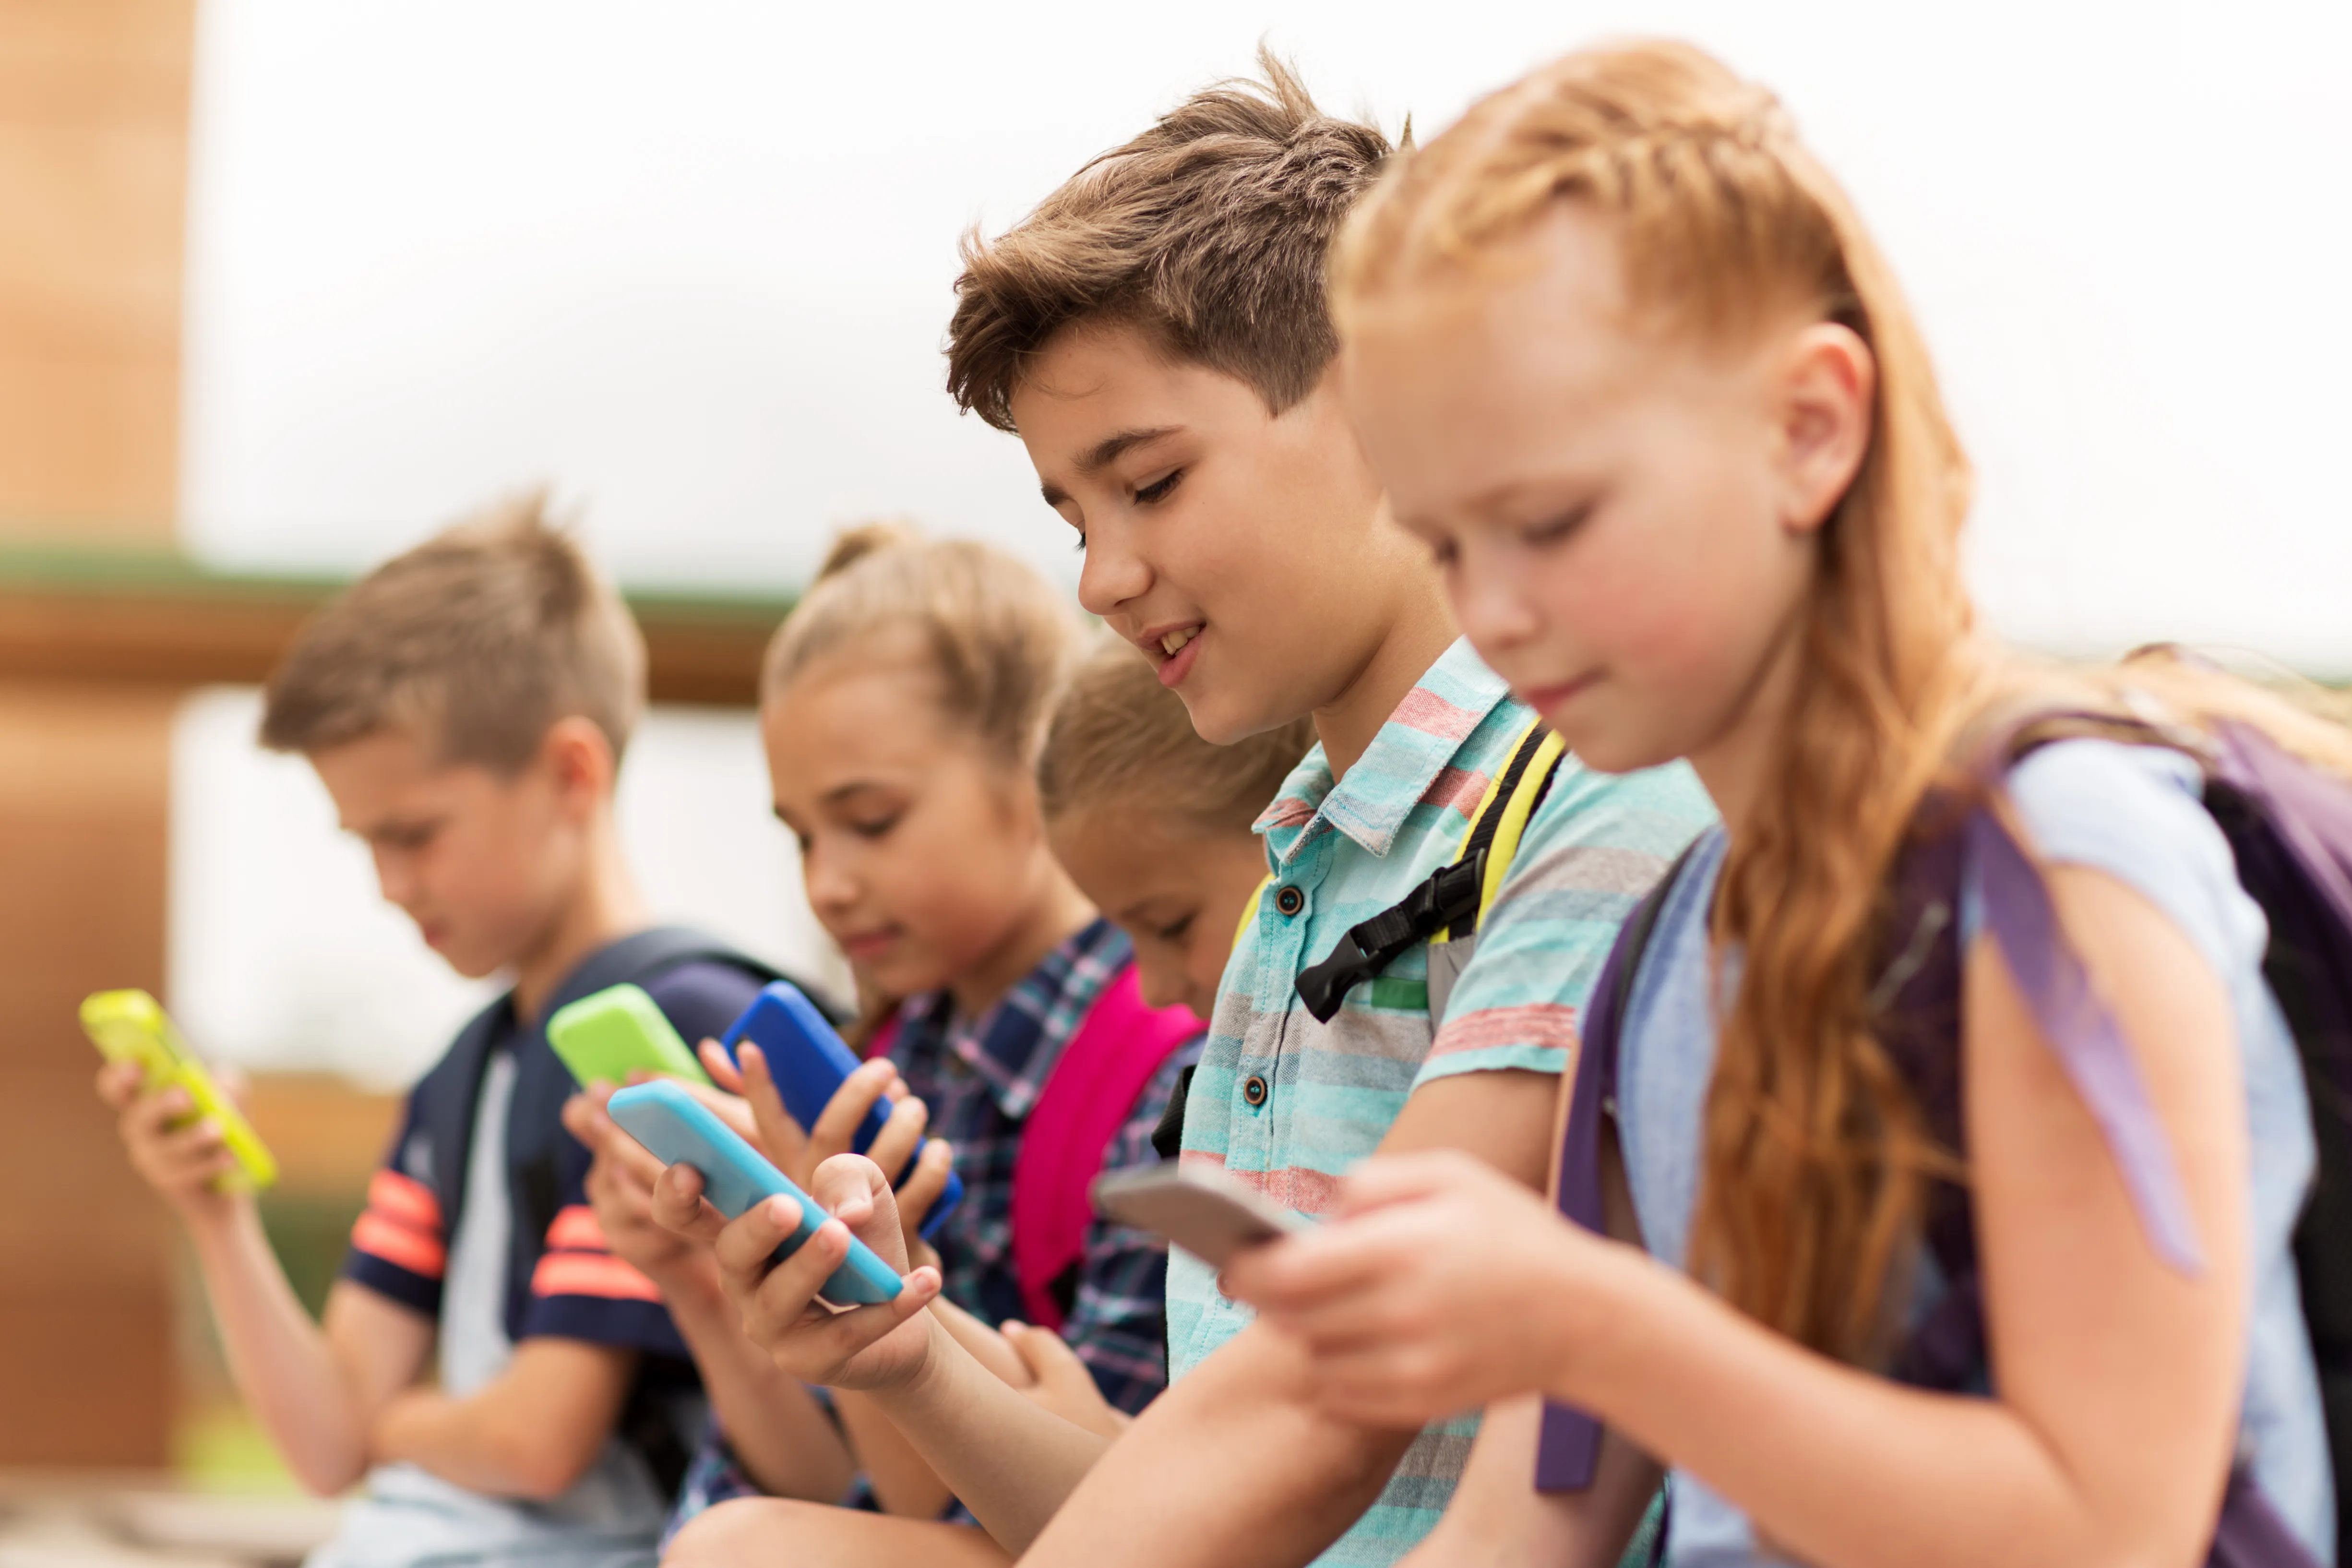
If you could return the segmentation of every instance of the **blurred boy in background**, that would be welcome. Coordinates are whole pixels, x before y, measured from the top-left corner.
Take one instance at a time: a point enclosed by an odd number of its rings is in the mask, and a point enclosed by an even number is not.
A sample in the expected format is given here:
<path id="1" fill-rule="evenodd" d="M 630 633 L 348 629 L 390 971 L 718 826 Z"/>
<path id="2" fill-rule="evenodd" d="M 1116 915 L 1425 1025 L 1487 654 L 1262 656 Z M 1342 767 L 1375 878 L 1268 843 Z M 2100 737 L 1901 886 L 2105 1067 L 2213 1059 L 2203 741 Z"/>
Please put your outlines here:
<path id="1" fill-rule="evenodd" d="M 320 1322 L 312 1321 L 289 1288 L 248 1195 L 215 1184 L 232 1163 L 212 1121 L 188 1122 L 182 1091 L 145 1092 L 138 1068 L 110 1067 L 99 1079 L 134 1164 L 187 1226 L 237 1385 L 299 1482 L 320 1495 L 369 1484 L 312 1568 L 394 1568 L 417 1563 L 647 1565 L 701 1406 L 682 1342 L 650 1279 L 612 1254 L 582 1191 L 590 1157 L 557 1121 L 573 1083 L 545 1041 L 544 1018 L 565 1001 L 623 980 L 643 984 L 687 1039 L 721 1033 L 771 972 L 694 932 L 653 928 L 619 844 L 613 805 L 617 767 L 646 699 L 643 642 L 619 595 L 529 499 L 454 528 L 374 571 L 309 625 L 269 684 L 261 742 L 311 763 L 347 829 L 371 848 L 383 892 L 459 974 L 510 973 L 513 987 L 471 1023 L 413 1093 Z"/>

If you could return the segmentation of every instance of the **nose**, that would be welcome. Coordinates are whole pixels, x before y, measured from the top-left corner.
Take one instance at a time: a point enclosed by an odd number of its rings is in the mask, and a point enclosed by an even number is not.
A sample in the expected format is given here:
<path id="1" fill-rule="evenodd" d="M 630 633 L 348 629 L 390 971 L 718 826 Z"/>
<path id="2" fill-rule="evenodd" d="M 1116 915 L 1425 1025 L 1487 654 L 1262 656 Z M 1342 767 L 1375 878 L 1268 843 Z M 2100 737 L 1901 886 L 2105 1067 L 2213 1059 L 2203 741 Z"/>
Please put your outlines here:
<path id="1" fill-rule="evenodd" d="M 1148 956 L 1139 953 L 1137 963 L 1139 991 L 1146 1005 L 1157 1009 L 1170 1007 L 1185 1001 L 1191 992 L 1186 976 L 1179 967 L 1158 956 Z"/>
<path id="2" fill-rule="evenodd" d="M 1136 547 L 1132 528 L 1124 521 L 1116 520 L 1088 530 L 1078 590 L 1080 603 L 1089 613 L 1108 619 L 1124 605 L 1140 598 L 1151 584 L 1154 576 L 1149 563 Z"/>
<path id="3" fill-rule="evenodd" d="M 1501 550 L 1465 546 L 1453 572 L 1448 574 L 1450 594 L 1458 626 L 1478 650 L 1491 660 L 1496 651 L 1516 647 L 1535 638 L 1540 628 L 1540 617 L 1526 588 L 1526 574 Z"/>
<path id="4" fill-rule="evenodd" d="M 383 899 L 405 911 L 414 905 L 417 879 L 407 857 L 379 848 L 372 855 Z"/>
<path id="5" fill-rule="evenodd" d="M 860 892 L 856 879 L 842 864 L 840 856 L 829 852 L 820 844 L 813 843 L 802 855 L 804 887 L 812 909 L 820 913 L 845 910 L 854 906 Z"/>

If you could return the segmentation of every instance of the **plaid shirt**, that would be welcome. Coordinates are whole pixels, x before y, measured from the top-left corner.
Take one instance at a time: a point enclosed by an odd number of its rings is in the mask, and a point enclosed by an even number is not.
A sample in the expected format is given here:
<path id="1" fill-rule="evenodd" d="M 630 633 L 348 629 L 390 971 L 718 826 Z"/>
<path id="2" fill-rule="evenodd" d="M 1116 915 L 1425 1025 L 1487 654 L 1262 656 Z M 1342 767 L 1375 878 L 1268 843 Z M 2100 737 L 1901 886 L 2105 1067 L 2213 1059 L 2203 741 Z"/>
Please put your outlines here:
<path id="1" fill-rule="evenodd" d="M 912 1091 L 929 1110 L 929 1131 L 950 1142 L 967 1192 L 935 1236 L 948 1298 L 988 1324 L 1027 1316 L 1013 1257 L 1011 1224 L 1013 1178 L 1023 1128 L 1054 1068 L 1103 989 L 1133 959 L 1129 941 L 1116 926 L 1098 919 L 1061 944 L 983 1017 L 958 1022 L 945 993 L 908 999 L 889 1054 Z M 1076 1295 L 1062 1332 L 1109 1402 L 1130 1414 L 1140 1410 L 1165 1384 L 1165 1245 L 1149 1234 L 1097 1219 L 1089 1226 Z M 1108 1150 L 1103 1169 L 1114 1171 L 1158 1162 L 1150 1139 L 1181 1071 L 1199 1058 L 1197 1040 L 1170 1055 L 1139 1098 Z"/>
<path id="2" fill-rule="evenodd" d="M 1099 918 L 1059 945 L 984 1016 L 959 1023 L 944 991 L 908 999 L 888 1053 L 912 1091 L 929 1110 L 929 1133 L 950 1142 L 966 1194 L 935 1235 L 947 1297 L 988 1324 L 1026 1317 L 1011 1241 L 1012 1184 L 1022 1131 L 1053 1069 L 1103 989 L 1133 958 L 1128 937 Z M 1106 1400 L 1132 1415 L 1165 1387 L 1165 1246 L 1156 1237 L 1097 1218 L 1088 1230 L 1075 1297 L 1061 1334 L 1089 1369 Z M 1102 1169 L 1113 1171 L 1158 1162 L 1150 1138 L 1183 1070 L 1199 1059 L 1197 1038 L 1173 1051 L 1147 1086 L 1108 1148 Z M 758 1492 L 712 1426 L 689 1470 L 668 1532 L 715 1502 Z M 844 1501 L 846 1507 L 874 1506 L 862 1477 Z M 947 1517 L 970 1522 L 959 1504 Z"/>

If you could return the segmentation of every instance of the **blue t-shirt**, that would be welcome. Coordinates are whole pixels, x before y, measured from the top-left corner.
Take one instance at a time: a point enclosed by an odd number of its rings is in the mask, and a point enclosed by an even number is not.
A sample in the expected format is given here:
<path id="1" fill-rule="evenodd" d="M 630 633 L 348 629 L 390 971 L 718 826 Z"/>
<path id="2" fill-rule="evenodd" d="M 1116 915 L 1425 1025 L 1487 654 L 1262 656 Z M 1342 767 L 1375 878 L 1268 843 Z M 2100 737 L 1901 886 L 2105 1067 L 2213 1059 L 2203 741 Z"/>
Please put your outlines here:
<path id="1" fill-rule="evenodd" d="M 2200 803 L 2200 776 L 2188 758 L 2164 750 L 2081 739 L 2042 748 L 2012 770 L 2009 791 L 2031 841 L 2044 861 L 2093 867 L 2131 886 L 2177 925 L 2223 983 L 2231 1006 L 2243 1072 L 2252 1165 L 2248 1242 L 2254 1286 L 2240 1453 L 2270 1503 L 2322 1563 L 2332 1560 L 2335 1503 L 2326 1440 L 2292 1248 L 2292 1234 L 2314 1173 L 2315 1152 L 2304 1080 L 2291 1034 L 2262 973 L 2268 922 L 2238 882 L 2230 847 Z M 1727 845 L 1719 829 L 1702 841 L 1664 905 L 1628 1003 L 1620 1049 L 1617 1127 L 1644 1247 L 1663 1262 L 1682 1267 L 1697 1191 L 1707 1090 L 1717 1043 L 1709 995 L 1708 914 Z M 1742 1568 L 1768 1563 L 1743 1514 L 1692 1475 L 1675 1472 L 1666 1561 L 1677 1568 Z M 1959 933 L 1964 947 L 1980 927 L 1980 899 L 1972 879 L 1964 883 Z M 1913 1310 L 1925 1313 L 1941 1289 L 1932 1263 L 1923 1261 Z M 1724 955 L 1725 998 L 1738 973 L 1737 954 Z"/>

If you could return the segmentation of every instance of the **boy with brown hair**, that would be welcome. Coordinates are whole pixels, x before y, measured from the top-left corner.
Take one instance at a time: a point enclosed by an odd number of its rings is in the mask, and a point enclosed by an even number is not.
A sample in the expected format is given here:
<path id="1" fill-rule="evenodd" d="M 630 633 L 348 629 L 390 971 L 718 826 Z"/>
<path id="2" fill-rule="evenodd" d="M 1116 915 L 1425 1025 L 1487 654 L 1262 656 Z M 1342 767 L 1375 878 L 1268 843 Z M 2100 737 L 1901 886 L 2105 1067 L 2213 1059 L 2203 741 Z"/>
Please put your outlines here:
<path id="1" fill-rule="evenodd" d="M 1260 819 L 1270 874 L 1224 972 L 1210 1037 L 1181 1115 L 1184 1162 L 1218 1168 L 1308 1215 L 1328 1208 L 1340 1175 L 1373 1152 L 1465 1149 L 1536 1188 L 1545 1181 L 1559 1078 L 1575 1045 L 1575 1020 L 1622 916 L 1711 815 L 1686 769 L 1607 778 L 1566 757 L 1459 636 L 1427 552 L 1393 524 L 1332 384 L 1338 341 L 1323 300 L 1323 252 L 1390 148 L 1375 129 L 1322 115 L 1290 72 L 1263 55 L 1264 81 L 1210 89 L 1084 169 L 1003 237 L 968 240 L 948 351 L 950 390 L 964 406 L 1024 440 L 1049 503 L 1087 551 L 1079 595 L 1183 700 L 1202 738 L 1226 743 L 1311 716 L 1319 740 Z M 887 1184 L 850 1156 L 820 1169 L 813 1195 L 838 1218 L 781 1266 L 766 1262 L 788 1218 L 763 1206 L 719 1228 L 672 1173 L 656 1196 L 662 1218 L 715 1236 L 721 1272 L 752 1336 L 798 1377 L 869 1393 L 1003 1547 L 1031 1563 L 1208 1565 L 1394 1563 L 1444 1511 L 1476 1431 L 1475 1419 L 1384 1432 L 1328 1418 L 1302 1399 L 1299 1352 L 1220 1293 L 1201 1259 L 1172 1252 L 1167 1286 L 1171 1385 L 1115 1441 L 1057 1420 L 977 1367 L 920 1309 L 923 1293 L 835 1317 L 810 1301 L 852 1229 L 897 1262 L 903 1258 Z M 793 1521 L 836 1562 L 846 1534 L 776 1502 L 719 1508 L 680 1539 L 673 1563 L 781 1562 Z M 1494 793 L 1522 804 L 1515 846 L 1471 840 Z M 1529 534 L 1560 535 L 1559 519 L 1529 518 Z"/>
<path id="2" fill-rule="evenodd" d="M 260 737 L 266 747 L 306 756 L 333 799 L 343 827 L 369 845 L 383 894 L 461 975 L 511 974 L 513 987 L 470 1024 L 414 1092 L 319 1324 L 294 1298 L 247 1195 L 215 1185 L 230 1161 L 213 1123 L 179 1124 L 189 1107 L 179 1090 L 146 1094 L 136 1068 L 100 1075 L 133 1163 L 188 1227 L 237 1384 L 299 1481 L 321 1495 L 369 1481 L 312 1568 L 383 1568 L 426 1563 L 647 1564 L 700 1404 L 677 1332 L 649 1280 L 611 1253 L 581 1189 L 590 1156 L 557 1121 L 573 1085 L 542 1034 L 547 1014 L 571 998 L 623 980 L 643 984 L 688 1040 L 719 1034 L 772 972 L 703 936 L 652 926 L 622 852 L 613 808 L 616 768 L 646 702 L 643 640 L 619 596 L 530 497 L 450 530 L 378 568 L 311 621 L 270 680 Z"/>

